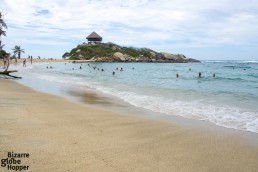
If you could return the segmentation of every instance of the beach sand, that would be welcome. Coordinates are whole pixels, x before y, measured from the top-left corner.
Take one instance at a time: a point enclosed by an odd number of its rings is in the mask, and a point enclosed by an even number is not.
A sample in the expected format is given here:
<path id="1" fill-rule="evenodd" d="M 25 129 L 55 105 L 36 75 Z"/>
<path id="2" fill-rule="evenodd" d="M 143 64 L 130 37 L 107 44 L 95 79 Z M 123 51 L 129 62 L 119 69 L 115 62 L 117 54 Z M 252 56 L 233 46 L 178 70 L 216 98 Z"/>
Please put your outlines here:
<path id="1" fill-rule="evenodd" d="M 64 62 L 68 63 L 71 62 L 80 63 L 95 62 L 92 60 L 76 60 L 60 59 L 51 59 L 53 60 L 49 59 L 33 59 L 32 61 L 33 65 L 35 63 L 41 63 L 52 62 L 50 63 L 57 62 Z M 20 58 L 22 59 L 17 59 L 17 64 L 22 64 L 24 59 L 25 58 Z M 28 65 L 32 64 L 31 63 L 30 59 L 26 58 L 26 64 Z M 4 65 L 2 58 L 0 61 L 0 66 L 3 67 Z M 10 59 L 10 64 L 15 64 L 15 60 L 13 58 L 11 61 Z"/>
<path id="2" fill-rule="evenodd" d="M 210 171 L 218 172 L 243 171 L 253 172 L 258 170 L 258 143 L 245 140 L 235 132 L 213 132 L 209 130 L 187 127 L 171 122 L 162 122 L 162 121 L 129 115 L 118 114 L 94 108 L 74 102 L 69 101 L 64 98 L 38 92 L 10 80 L 0 79 L 0 159 L 7 158 L 7 153 L 12 151 L 16 153 L 29 153 L 29 158 L 20 158 L 23 165 L 29 165 L 29 171 L 45 172 L 48 171 L 58 171 L 62 172 L 67 171 L 75 172 L 94 171 L 103 171 L 107 172 L 112 171 L 154 171 L 169 172 L 173 171 L 182 172 L 191 171 L 195 172 Z M 6 167 L 0 167 L 0 171 L 8 171 Z"/>

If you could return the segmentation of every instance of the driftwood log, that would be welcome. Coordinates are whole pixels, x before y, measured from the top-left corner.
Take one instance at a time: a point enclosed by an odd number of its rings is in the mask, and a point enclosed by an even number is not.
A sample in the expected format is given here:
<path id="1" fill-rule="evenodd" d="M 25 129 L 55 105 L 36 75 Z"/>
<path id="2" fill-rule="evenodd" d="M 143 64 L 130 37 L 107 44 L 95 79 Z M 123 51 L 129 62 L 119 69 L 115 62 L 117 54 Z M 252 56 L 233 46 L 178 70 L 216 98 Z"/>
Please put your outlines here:
<path id="1" fill-rule="evenodd" d="M 18 71 L 16 70 L 12 70 L 10 71 L 6 71 L 0 72 L 1 75 L 5 75 L 11 77 L 21 79 L 21 77 L 13 76 L 15 75 L 10 75 L 10 73 L 13 73 Z"/>

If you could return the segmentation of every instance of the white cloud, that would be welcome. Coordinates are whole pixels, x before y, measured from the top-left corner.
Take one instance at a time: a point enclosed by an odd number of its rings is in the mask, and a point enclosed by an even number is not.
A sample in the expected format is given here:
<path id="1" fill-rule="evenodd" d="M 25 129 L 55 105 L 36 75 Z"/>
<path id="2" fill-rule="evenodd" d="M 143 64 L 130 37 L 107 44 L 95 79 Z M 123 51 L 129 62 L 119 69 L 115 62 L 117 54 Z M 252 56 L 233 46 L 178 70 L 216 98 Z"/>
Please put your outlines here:
<path id="1" fill-rule="evenodd" d="M 243 0 L 195 0 L 194 2 L 190 0 L 130 0 L 126 1 L 118 0 L 68 0 L 64 1 L 60 0 L 44 0 L 40 1 L 32 0 L 20 0 L 19 2 L 12 0 L 0 0 L 1 6 L 0 11 L 4 12 L 7 23 L 10 27 L 7 33 L 8 37 L 4 39 L 10 43 L 15 41 L 22 42 L 28 39 L 30 43 L 45 44 L 66 45 L 61 41 L 78 40 L 80 44 L 90 32 L 94 30 L 104 37 L 104 40 L 119 43 L 125 45 L 143 46 L 160 47 L 196 47 L 208 47 L 228 45 L 234 45 L 249 46 L 257 43 L 258 33 L 258 2 L 251 0 L 241 1 Z"/>

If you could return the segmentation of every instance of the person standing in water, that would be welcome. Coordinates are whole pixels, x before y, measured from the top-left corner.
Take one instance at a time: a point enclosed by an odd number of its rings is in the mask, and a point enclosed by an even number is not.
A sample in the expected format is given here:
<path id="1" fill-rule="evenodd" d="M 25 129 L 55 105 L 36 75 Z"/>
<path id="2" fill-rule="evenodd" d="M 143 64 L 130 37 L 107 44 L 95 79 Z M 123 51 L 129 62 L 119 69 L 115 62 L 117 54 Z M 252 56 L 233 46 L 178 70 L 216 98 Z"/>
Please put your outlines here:
<path id="1" fill-rule="evenodd" d="M 23 67 L 26 67 L 26 57 L 23 61 Z"/>
<path id="2" fill-rule="evenodd" d="M 202 76 L 202 73 L 200 71 L 198 77 L 199 78 L 203 77 Z"/>

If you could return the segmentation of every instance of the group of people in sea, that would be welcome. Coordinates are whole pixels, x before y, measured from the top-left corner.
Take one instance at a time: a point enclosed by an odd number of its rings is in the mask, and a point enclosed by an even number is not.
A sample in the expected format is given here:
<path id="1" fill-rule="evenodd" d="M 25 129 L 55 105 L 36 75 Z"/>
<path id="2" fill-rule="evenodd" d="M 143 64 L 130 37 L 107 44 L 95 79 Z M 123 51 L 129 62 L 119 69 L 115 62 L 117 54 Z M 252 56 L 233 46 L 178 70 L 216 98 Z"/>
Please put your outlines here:
<path id="1" fill-rule="evenodd" d="M 87 64 L 88 67 L 92 67 L 93 70 L 97 70 L 102 72 L 106 71 L 102 68 L 101 69 L 96 66 L 92 66 L 89 64 Z M 112 72 L 113 77 L 116 73 L 115 71 L 122 71 L 120 72 L 124 71 L 123 67 L 115 67 L 117 68 L 113 71 Z M 80 64 L 79 69 L 83 69 L 82 66 L 82 64 Z M 75 68 L 72 68 L 72 70 L 75 70 Z M 134 70 L 134 66 L 132 69 Z M 52 68 L 51 66 L 50 68 Z M 65 64 L 66 66 L 66 63 Z M 48 69 L 48 66 L 47 67 Z"/>
<path id="2" fill-rule="evenodd" d="M 198 74 L 198 78 L 202 78 L 202 72 L 199 72 Z M 176 73 L 176 78 L 179 78 L 180 77 L 179 73 Z M 214 72 L 212 76 L 214 79 L 216 76 L 216 74 Z M 191 67 L 190 69 L 189 67 L 189 71 L 192 71 Z"/>
<path id="3" fill-rule="evenodd" d="M 117 66 L 116 71 L 121 71 L 121 72 L 125 70 L 121 67 L 119 69 Z M 94 68 L 92 69 L 97 70 L 95 69 L 100 70 L 100 68 L 98 68 L 95 66 L 92 67 Z M 115 70 L 114 72 L 113 70 L 112 75 L 115 76 L 116 72 L 115 74 Z M 104 72 L 105 71 L 102 67 L 101 71 Z M 89 63 L 88 65 L 90 67 L 91 67 Z M 81 65 L 80 68 L 81 70 Z"/>
<path id="4" fill-rule="evenodd" d="M 31 65 L 33 61 L 33 56 L 28 55 L 28 59 L 27 57 L 28 60 L 29 58 Z M 23 61 L 23 67 L 26 67 L 26 58 L 24 58 Z M 15 62 L 17 63 L 17 57 Z"/>
<path id="5" fill-rule="evenodd" d="M 92 67 L 92 69 L 97 70 L 102 72 L 106 71 L 102 68 L 101 69 L 96 66 L 91 66 L 88 62 L 87 66 L 90 67 Z M 120 72 L 124 71 L 124 68 L 122 67 L 116 67 L 116 68 L 113 72 L 112 70 L 112 75 L 115 76 L 116 74 L 115 70 L 116 71 L 122 71 Z M 202 77 L 202 72 L 199 72 L 198 74 L 198 78 L 202 78 L 203 76 Z M 178 73 L 176 73 L 176 77 L 177 79 L 180 78 L 180 74 Z M 214 79 L 216 76 L 216 75 L 214 72 L 212 76 Z M 83 69 L 82 66 L 82 64 L 80 64 L 79 69 Z M 49 66 L 45 67 L 48 69 L 48 68 L 52 69 L 52 66 L 48 67 Z M 191 67 L 190 69 L 189 67 L 189 71 L 192 71 Z M 136 69 L 134 67 L 133 66 L 132 70 Z M 75 70 L 75 68 L 72 68 L 72 70 Z M 66 66 L 66 63 L 65 64 Z"/>
<path id="6" fill-rule="evenodd" d="M 102 72 L 106 71 L 102 68 L 101 69 L 96 66 L 90 66 L 92 65 L 88 63 L 87 66 L 95 70 L 97 70 Z M 124 71 L 124 68 L 122 67 L 116 67 L 114 71 L 112 71 L 112 75 L 115 76 L 116 74 L 115 70 L 116 71 L 120 71 L 120 72 Z M 198 76 L 199 80 L 201 78 L 203 78 L 202 72 L 198 72 Z M 176 73 L 176 77 L 177 79 L 181 77 L 182 76 L 178 73 Z M 23 64 L 23 66 L 26 66 L 26 59 L 24 59 Z M 45 68 L 49 69 L 52 69 L 52 66 L 48 66 Z M 214 72 L 212 75 L 213 79 L 214 77 L 215 79 L 216 75 Z M 82 64 L 80 64 L 79 69 L 83 69 Z M 191 67 L 190 69 L 189 67 L 189 72 L 192 71 Z M 133 70 L 136 68 L 132 67 L 132 71 Z M 72 70 L 75 70 L 75 68 L 72 68 Z M 66 66 L 66 63 L 65 64 Z"/>
<path id="7" fill-rule="evenodd" d="M 49 66 L 45 67 L 48 69 L 52 69 L 54 67 L 51 66 L 47 67 Z"/>

